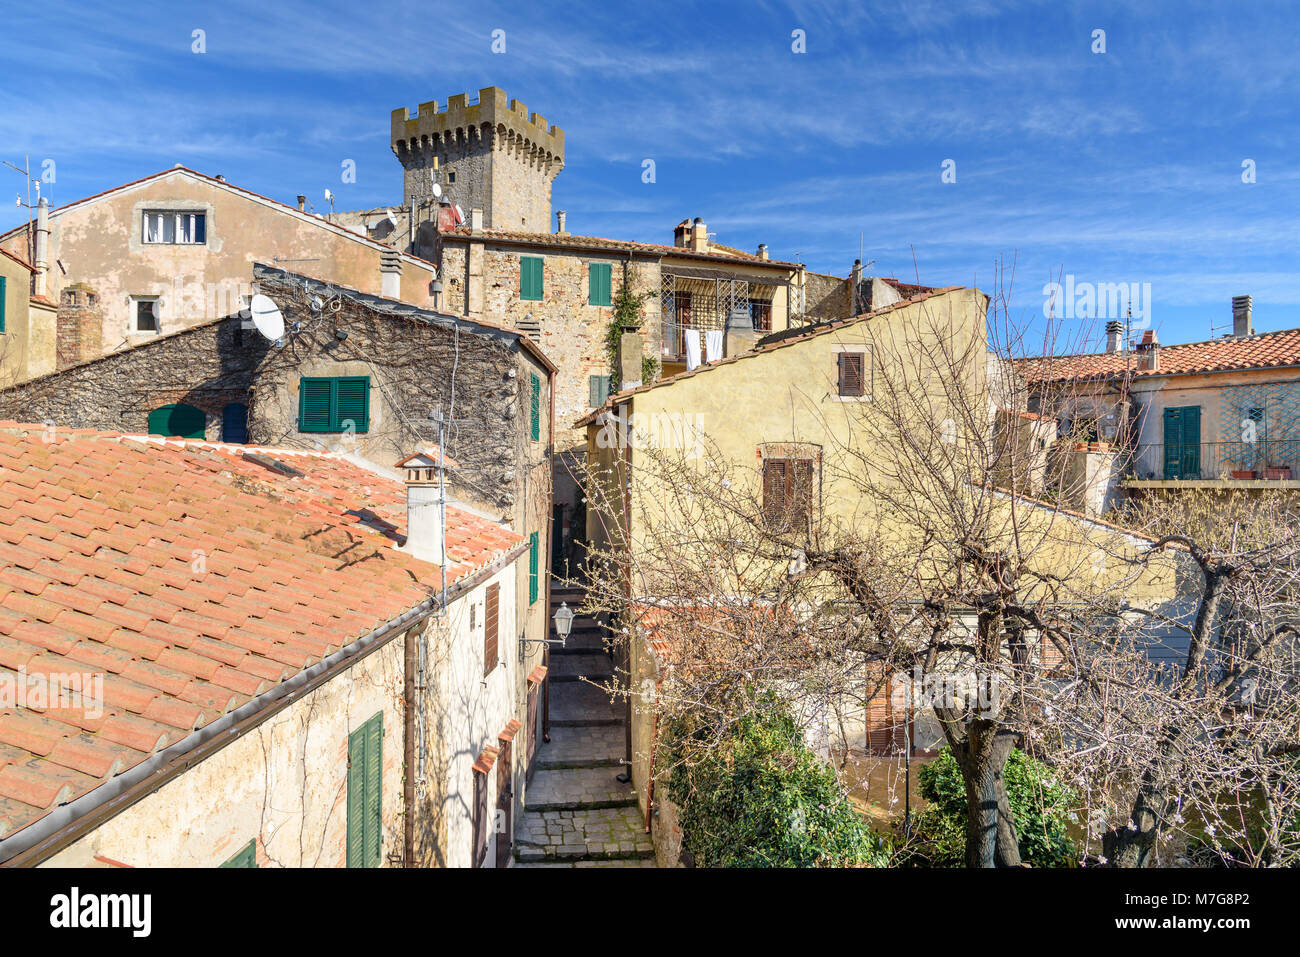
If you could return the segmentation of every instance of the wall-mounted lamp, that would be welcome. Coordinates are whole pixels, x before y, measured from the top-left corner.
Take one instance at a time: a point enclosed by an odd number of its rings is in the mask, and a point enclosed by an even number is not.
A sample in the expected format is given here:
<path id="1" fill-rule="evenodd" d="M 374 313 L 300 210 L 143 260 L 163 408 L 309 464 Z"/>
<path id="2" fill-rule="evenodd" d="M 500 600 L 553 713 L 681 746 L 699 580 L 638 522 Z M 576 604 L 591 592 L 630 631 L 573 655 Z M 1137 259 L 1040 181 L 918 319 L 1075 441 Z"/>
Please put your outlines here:
<path id="1" fill-rule="evenodd" d="M 519 659 L 522 663 L 526 657 L 528 644 L 539 644 L 544 646 L 554 644 L 564 647 L 568 636 L 570 635 L 575 614 L 573 610 L 568 607 L 566 601 L 562 603 L 553 616 L 554 629 L 558 639 L 531 639 L 520 636 L 519 641 Z"/>

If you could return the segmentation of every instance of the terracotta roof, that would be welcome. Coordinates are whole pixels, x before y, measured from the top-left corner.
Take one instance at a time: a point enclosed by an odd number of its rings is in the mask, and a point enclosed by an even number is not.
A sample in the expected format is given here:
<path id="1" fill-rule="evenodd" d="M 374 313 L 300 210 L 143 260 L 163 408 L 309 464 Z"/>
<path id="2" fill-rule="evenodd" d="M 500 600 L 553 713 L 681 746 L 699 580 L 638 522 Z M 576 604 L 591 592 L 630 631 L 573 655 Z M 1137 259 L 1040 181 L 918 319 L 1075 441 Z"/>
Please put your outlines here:
<path id="1" fill-rule="evenodd" d="M 334 453 L 290 451 L 0 423 L 0 858 L 6 837 L 93 789 L 440 593 L 441 570 L 395 549 L 405 538 L 404 486 Z M 523 547 L 523 537 L 464 509 L 447 507 L 448 583 L 462 580 Z M 103 704 L 18 700 L 11 694 L 20 675 L 101 675 Z M 293 475 L 268 466 L 289 465 Z"/>
<path id="2" fill-rule="evenodd" d="M 583 427 L 593 422 L 602 413 L 630 396 L 669 385 L 724 365 L 753 358 L 837 330 L 846 326 L 877 317 L 933 297 L 960 290 L 960 285 L 930 290 L 870 312 L 843 319 L 811 325 L 803 332 L 772 341 L 768 341 L 752 350 L 711 362 L 703 362 L 695 369 L 676 374 L 645 385 L 622 391 L 611 395 L 605 404 L 590 411 L 574 423 L 575 428 Z"/>
<path id="3" fill-rule="evenodd" d="M 0 247 L 0 253 L 26 269 L 30 272 L 36 272 L 35 267 L 27 262 L 19 256 Z"/>
<path id="4" fill-rule="evenodd" d="M 1066 381 L 1120 377 L 1127 373 L 1136 378 L 1269 368 L 1300 364 L 1300 329 L 1290 329 L 1244 337 L 1224 337 L 1200 342 L 1159 346 L 1157 369 L 1139 370 L 1137 354 L 1133 351 L 1024 358 L 1015 360 L 1016 369 L 1030 382 Z"/>
<path id="5" fill-rule="evenodd" d="M 725 253 L 697 252 L 688 247 L 567 234 L 539 233 L 505 230 L 485 229 L 473 234 L 469 227 L 461 226 L 443 237 L 468 240 L 497 241 L 566 248 L 643 252 L 657 256 L 676 256 L 716 261 L 742 262 L 747 264 L 797 270 L 803 268 L 800 264 L 759 257 L 723 246 Z"/>

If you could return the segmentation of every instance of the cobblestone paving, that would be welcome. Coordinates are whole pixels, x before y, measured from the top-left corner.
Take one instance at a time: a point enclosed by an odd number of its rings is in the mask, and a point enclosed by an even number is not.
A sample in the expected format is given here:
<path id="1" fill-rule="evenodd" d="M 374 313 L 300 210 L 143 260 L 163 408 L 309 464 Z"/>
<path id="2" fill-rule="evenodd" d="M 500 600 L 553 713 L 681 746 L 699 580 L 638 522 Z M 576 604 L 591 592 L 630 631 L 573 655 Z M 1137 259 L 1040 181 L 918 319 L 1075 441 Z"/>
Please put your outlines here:
<path id="1" fill-rule="evenodd" d="M 611 700 L 611 694 L 587 682 L 558 682 L 551 685 L 550 715 L 552 724 L 578 721 L 589 724 L 620 723 L 624 720 L 626 705 L 622 699 Z"/>
<path id="2" fill-rule="evenodd" d="M 516 851 L 520 862 L 561 859 L 580 860 L 621 859 L 653 857 L 653 848 L 649 836 L 644 833 L 644 822 L 637 807 L 551 811 L 526 814 L 516 834 Z"/>
<path id="3" fill-rule="evenodd" d="M 630 783 L 619 783 L 616 778 L 620 769 L 607 767 L 554 770 L 537 770 L 527 789 L 526 810 L 542 810 L 592 808 L 630 805 L 636 801 L 636 792 Z"/>
<path id="4" fill-rule="evenodd" d="M 605 682 L 613 675 L 610 660 L 604 652 L 600 633 L 589 619 L 578 618 L 566 649 L 554 649 L 551 660 L 550 706 L 551 742 L 542 744 L 536 756 L 537 764 L 525 794 L 525 811 L 515 830 L 515 866 L 560 866 L 564 867 L 655 866 L 653 845 L 645 829 L 634 786 L 617 782 L 625 749 L 625 702 L 583 680 L 582 676 Z M 571 608 L 581 603 L 581 597 L 565 594 Z"/>
<path id="5" fill-rule="evenodd" d="M 619 759 L 625 755 L 625 729 L 620 726 L 552 727 L 550 743 L 544 745 L 537 759 L 537 768 L 595 766 L 618 766 Z"/>
<path id="6" fill-rule="evenodd" d="M 607 655 L 593 653 L 553 655 L 551 659 L 551 676 L 553 681 L 574 680 L 581 676 L 586 676 L 596 680 L 609 680 L 613 675 L 613 670 Z"/>

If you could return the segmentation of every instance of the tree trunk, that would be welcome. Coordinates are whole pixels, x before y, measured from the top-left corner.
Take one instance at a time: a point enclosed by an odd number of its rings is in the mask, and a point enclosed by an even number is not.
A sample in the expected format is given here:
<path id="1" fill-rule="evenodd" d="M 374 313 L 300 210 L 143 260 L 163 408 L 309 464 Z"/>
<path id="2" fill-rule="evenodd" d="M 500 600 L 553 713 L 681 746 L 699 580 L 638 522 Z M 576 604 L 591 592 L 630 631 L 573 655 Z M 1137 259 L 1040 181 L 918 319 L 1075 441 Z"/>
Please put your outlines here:
<path id="1" fill-rule="evenodd" d="M 1007 796 L 1003 771 L 1017 737 L 1014 733 L 1000 728 L 996 722 L 976 718 L 971 722 L 964 745 L 958 756 L 967 795 L 966 850 L 966 866 L 972 868 L 1021 866 L 1016 831 Z"/>

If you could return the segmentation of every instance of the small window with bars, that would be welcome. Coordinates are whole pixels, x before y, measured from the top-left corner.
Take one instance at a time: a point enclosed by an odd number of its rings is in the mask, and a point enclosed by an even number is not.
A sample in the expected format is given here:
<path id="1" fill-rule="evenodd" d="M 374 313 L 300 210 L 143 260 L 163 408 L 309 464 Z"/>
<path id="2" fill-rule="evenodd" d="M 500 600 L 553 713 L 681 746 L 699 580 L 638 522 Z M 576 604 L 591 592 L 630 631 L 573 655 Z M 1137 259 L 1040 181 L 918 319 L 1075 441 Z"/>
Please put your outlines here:
<path id="1" fill-rule="evenodd" d="M 865 352 L 839 352 L 838 357 L 838 395 L 842 397 L 863 397 L 868 394 L 867 385 L 869 370 L 867 363 L 867 356 Z"/>
<path id="2" fill-rule="evenodd" d="M 206 214 L 202 212 L 149 210 L 143 213 L 142 224 L 142 241 L 147 244 L 170 244 L 199 245 L 206 244 Z"/>
<path id="3" fill-rule="evenodd" d="M 815 462 L 810 459 L 782 458 L 766 458 L 763 462 L 762 511 L 769 530 L 781 532 L 807 532 L 814 514 L 815 496 Z"/>

